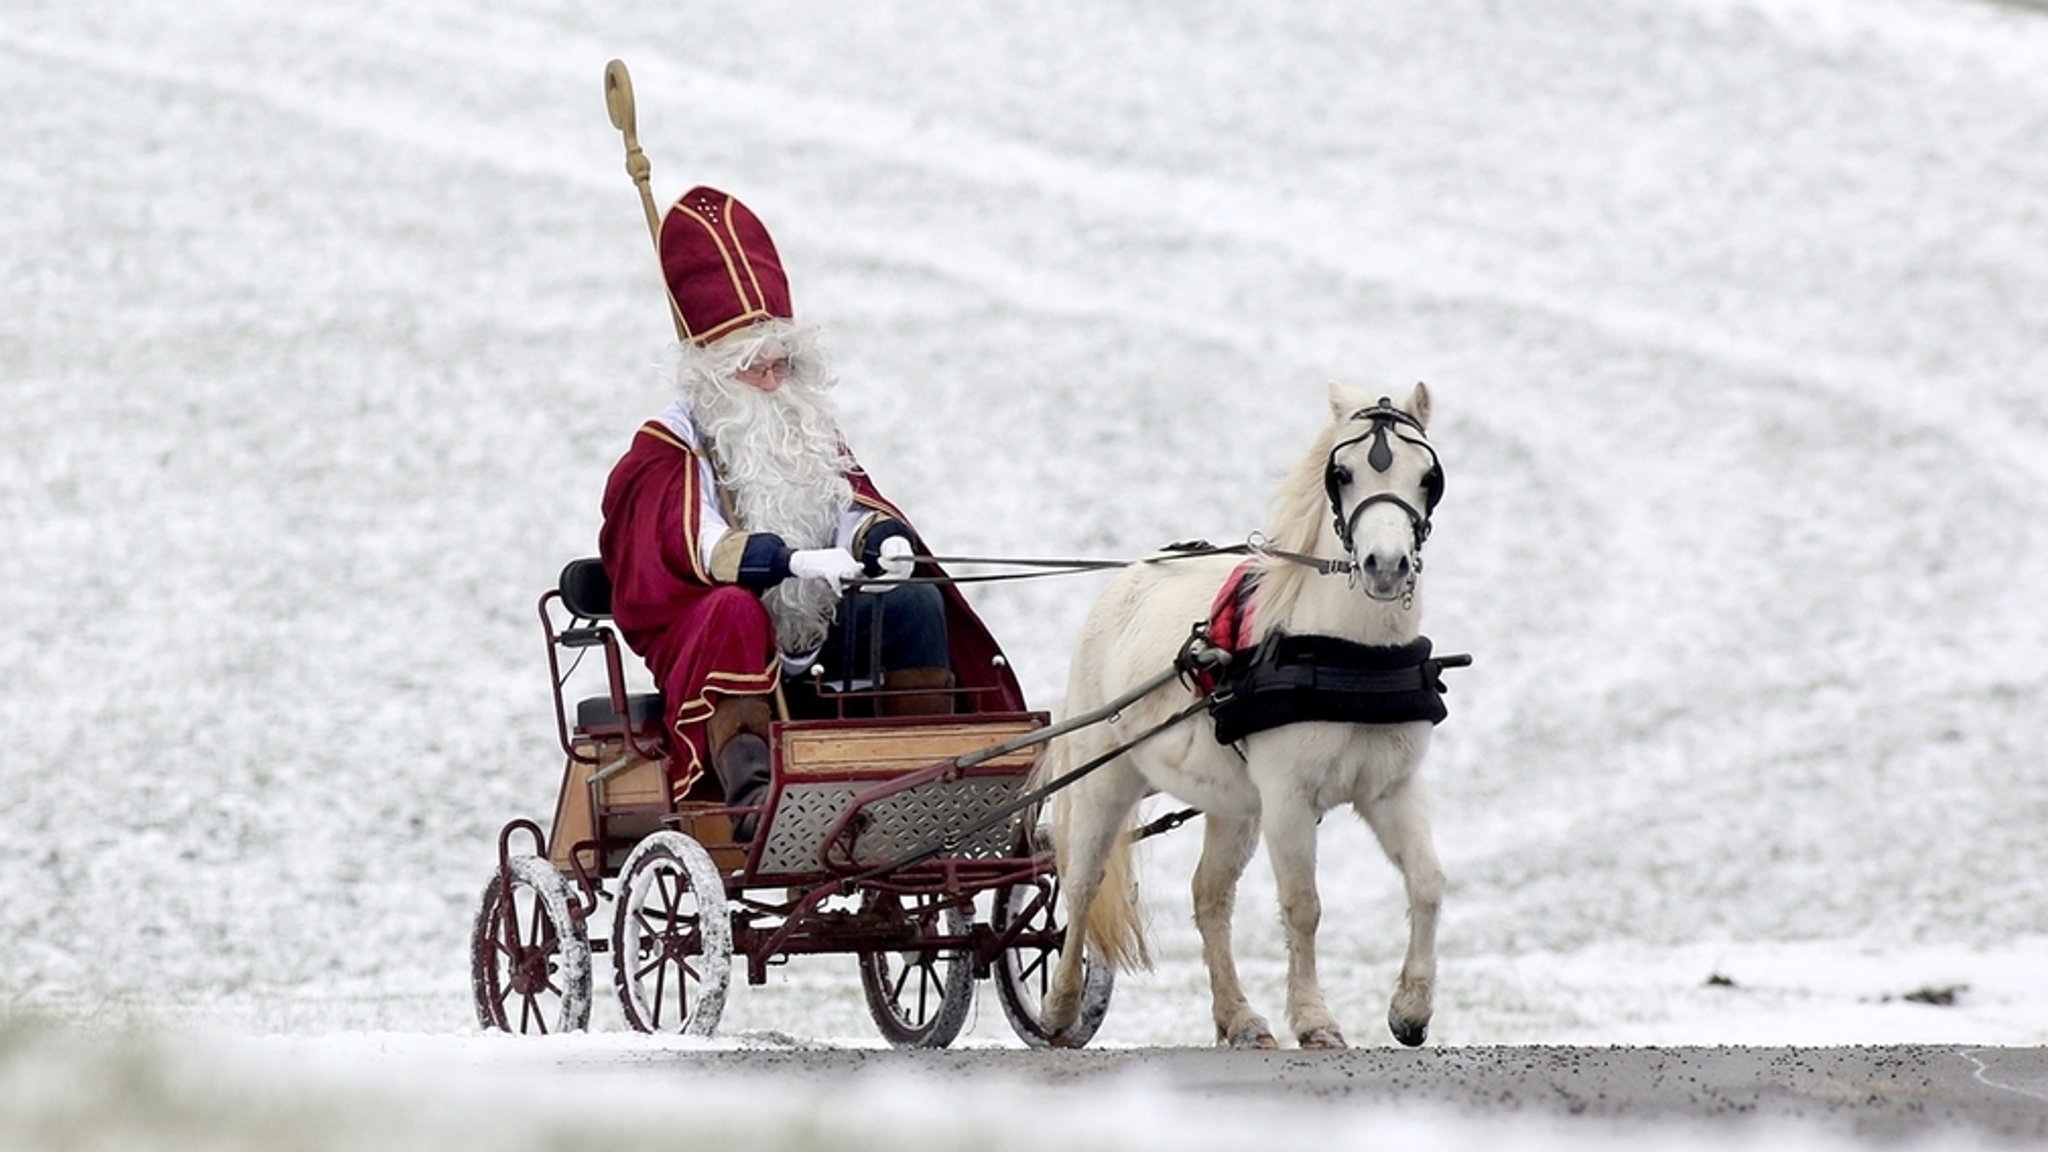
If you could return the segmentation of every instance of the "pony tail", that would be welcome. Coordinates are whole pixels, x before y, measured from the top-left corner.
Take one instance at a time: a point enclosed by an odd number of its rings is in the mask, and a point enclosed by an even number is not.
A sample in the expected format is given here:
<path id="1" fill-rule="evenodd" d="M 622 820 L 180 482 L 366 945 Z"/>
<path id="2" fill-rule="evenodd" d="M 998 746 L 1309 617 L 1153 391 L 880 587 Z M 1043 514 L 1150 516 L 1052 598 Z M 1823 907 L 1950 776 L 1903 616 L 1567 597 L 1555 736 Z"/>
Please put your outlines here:
<path id="1" fill-rule="evenodd" d="M 1103 863 L 1102 877 L 1083 932 L 1088 945 L 1107 965 L 1122 970 L 1150 969 L 1153 964 L 1139 909 L 1132 857 L 1133 838 L 1129 829 L 1117 835 Z M 1073 806 L 1070 795 L 1063 791 L 1049 798 L 1051 838 L 1058 866 L 1062 872 L 1070 870 L 1069 835 Z M 1025 782 L 1028 788 L 1040 787 L 1064 774 L 1068 769 L 1067 740 L 1054 739 L 1049 744 Z"/>
<path id="2" fill-rule="evenodd" d="M 1133 835 L 1127 830 L 1117 836 L 1104 861 L 1101 885 L 1090 909 L 1086 932 L 1089 945 L 1112 968 L 1125 971 L 1153 968 L 1153 962 L 1140 913 L 1137 884 L 1133 864 Z"/>

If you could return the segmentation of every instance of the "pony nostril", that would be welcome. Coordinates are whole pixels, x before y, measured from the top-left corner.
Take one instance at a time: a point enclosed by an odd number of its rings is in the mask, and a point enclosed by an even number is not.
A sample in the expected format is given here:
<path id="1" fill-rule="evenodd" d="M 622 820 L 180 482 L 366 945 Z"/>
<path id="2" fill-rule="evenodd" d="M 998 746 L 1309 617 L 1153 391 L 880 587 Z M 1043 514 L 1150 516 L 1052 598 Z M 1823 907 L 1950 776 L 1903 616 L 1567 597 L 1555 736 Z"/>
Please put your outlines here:
<path id="1" fill-rule="evenodd" d="M 1407 555 L 1402 555 L 1396 560 L 1387 560 L 1377 553 L 1368 553 L 1358 564 L 1361 571 L 1369 575 L 1378 576 L 1384 573 L 1389 574 L 1395 579 L 1402 579 L 1408 577 L 1414 569 L 1412 558 Z"/>

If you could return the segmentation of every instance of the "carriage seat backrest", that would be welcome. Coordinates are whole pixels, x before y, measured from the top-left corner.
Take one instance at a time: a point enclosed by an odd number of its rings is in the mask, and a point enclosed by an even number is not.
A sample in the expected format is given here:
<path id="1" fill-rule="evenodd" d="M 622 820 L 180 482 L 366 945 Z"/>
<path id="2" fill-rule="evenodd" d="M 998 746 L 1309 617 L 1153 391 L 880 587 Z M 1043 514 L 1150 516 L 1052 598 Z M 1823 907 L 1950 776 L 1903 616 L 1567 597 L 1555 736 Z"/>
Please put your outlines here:
<path id="1" fill-rule="evenodd" d="M 599 558 L 581 558 L 568 563 L 559 575 L 558 588 L 564 607 L 574 616 L 588 620 L 608 619 L 611 614 L 612 584 Z"/>
<path id="2" fill-rule="evenodd" d="M 599 558 L 579 558 L 568 563 L 559 575 L 557 588 L 564 609 L 579 620 L 591 622 L 588 626 L 565 629 L 557 640 L 573 648 L 607 642 L 611 629 L 600 622 L 610 620 L 612 585 Z M 619 725 L 620 718 L 609 695 L 579 700 L 574 712 L 577 729 L 583 731 Z M 659 729 L 663 714 L 663 702 L 659 693 L 638 693 L 627 695 L 628 724 L 635 730 Z"/>

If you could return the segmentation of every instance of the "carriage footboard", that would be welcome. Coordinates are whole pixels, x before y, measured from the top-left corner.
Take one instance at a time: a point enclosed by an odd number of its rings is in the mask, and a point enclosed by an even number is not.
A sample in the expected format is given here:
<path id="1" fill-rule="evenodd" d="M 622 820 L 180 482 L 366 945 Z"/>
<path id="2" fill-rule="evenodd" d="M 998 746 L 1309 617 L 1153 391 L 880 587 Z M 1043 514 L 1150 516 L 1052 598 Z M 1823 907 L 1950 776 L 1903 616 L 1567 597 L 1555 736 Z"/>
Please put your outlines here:
<path id="1" fill-rule="evenodd" d="M 754 870 L 757 876 L 815 874 L 820 868 L 841 874 L 916 855 L 945 860 L 998 860 L 1016 857 L 1022 813 L 963 836 L 1017 799 L 1041 749 L 1034 745 L 986 758 L 964 769 L 954 763 L 1044 726 L 1043 713 L 881 722 L 863 726 L 790 724 L 779 726 L 779 789 Z"/>

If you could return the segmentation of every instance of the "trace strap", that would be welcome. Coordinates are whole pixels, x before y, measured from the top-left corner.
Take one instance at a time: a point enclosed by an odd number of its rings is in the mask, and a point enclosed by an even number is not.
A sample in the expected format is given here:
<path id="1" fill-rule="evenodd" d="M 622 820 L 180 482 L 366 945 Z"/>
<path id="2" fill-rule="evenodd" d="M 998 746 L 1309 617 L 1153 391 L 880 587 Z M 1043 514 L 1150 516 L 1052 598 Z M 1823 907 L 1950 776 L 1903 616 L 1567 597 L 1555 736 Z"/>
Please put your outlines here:
<path id="1" fill-rule="evenodd" d="M 1151 738 L 1201 713 L 1211 705 L 1208 696 L 1202 696 L 1184 709 L 1082 765 L 1029 792 L 964 829 L 951 833 L 939 842 L 845 878 L 841 889 L 850 894 L 859 884 L 920 863 L 1010 819 L 1074 783 Z M 1187 674 L 1186 663 L 1220 667 L 1229 663 L 1230 654 L 1219 649 L 1196 647 L 1191 641 L 1173 665 L 1098 709 L 956 758 L 952 765 L 964 769 L 1110 718 L 1162 686 Z M 1178 819 L 1170 816 L 1141 831 L 1141 836 L 1155 834 L 1188 818 L 1181 814 Z"/>

